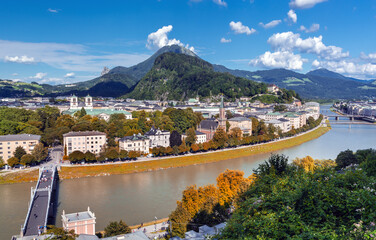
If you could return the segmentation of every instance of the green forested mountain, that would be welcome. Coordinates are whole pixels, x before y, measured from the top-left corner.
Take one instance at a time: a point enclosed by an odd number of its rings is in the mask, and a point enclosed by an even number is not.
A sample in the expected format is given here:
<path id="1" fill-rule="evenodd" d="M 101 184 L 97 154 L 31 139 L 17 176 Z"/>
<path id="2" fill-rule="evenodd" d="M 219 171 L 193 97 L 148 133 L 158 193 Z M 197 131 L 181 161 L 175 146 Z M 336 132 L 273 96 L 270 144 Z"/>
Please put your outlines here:
<path id="1" fill-rule="evenodd" d="M 275 84 L 280 87 L 294 90 L 300 94 L 303 98 L 320 99 L 341 99 L 364 98 L 376 96 L 376 86 L 371 81 L 367 81 L 346 77 L 340 74 L 324 69 L 320 69 L 309 72 L 306 74 L 296 73 L 296 72 L 284 69 L 277 69 L 257 71 L 253 72 L 241 70 L 232 70 L 220 65 L 213 65 L 215 71 L 222 72 L 227 72 L 236 76 L 243 77 L 248 79 L 271 84 Z"/>
<path id="2" fill-rule="evenodd" d="M 262 83 L 257 83 L 244 78 L 234 76 L 228 73 L 223 73 L 215 72 L 211 64 L 199 58 L 182 54 L 170 53 L 164 53 L 156 58 L 153 68 L 147 74 L 136 86 L 132 92 L 125 96 L 140 99 L 171 100 L 185 100 L 189 98 L 198 96 L 203 97 L 215 96 L 222 93 L 228 98 L 236 98 L 244 96 L 253 96 L 257 94 L 266 92 L 267 85 Z"/>

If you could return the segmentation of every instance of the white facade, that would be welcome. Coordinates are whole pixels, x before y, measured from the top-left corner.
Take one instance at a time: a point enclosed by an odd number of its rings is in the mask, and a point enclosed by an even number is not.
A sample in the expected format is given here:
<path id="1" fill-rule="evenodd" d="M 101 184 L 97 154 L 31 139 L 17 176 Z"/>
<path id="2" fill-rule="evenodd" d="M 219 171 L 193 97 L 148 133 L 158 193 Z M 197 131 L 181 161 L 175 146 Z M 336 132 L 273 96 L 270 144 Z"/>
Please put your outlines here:
<path id="1" fill-rule="evenodd" d="M 119 140 L 119 146 L 120 150 L 125 150 L 129 152 L 130 151 L 135 151 L 145 153 L 149 153 L 150 143 L 150 139 L 147 137 L 140 134 L 135 134 L 132 136 L 128 136 L 124 137 Z"/>
<path id="2" fill-rule="evenodd" d="M 66 134 L 63 135 L 64 141 L 64 148 L 66 147 L 67 151 L 67 155 L 75 151 L 80 151 L 84 153 L 88 152 L 87 151 L 91 152 L 95 154 L 99 154 L 103 148 L 103 147 L 106 143 L 106 134 L 101 132 L 95 131 L 87 131 L 85 132 L 70 132 Z"/>
<path id="3" fill-rule="evenodd" d="M 88 96 L 85 97 L 85 109 L 92 109 L 93 107 L 92 97 L 88 95 Z"/>
<path id="4" fill-rule="evenodd" d="M 74 96 L 70 97 L 70 109 L 78 109 L 78 100 L 77 96 L 73 95 Z"/>
<path id="5" fill-rule="evenodd" d="M 207 141 L 206 134 L 198 131 L 196 131 L 197 140 L 196 141 L 197 144 L 201 143 L 205 143 Z"/>
<path id="6" fill-rule="evenodd" d="M 150 140 L 150 148 L 159 147 L 168 147 L 170 144 L 170 132 L 168 131 L 163 131 L 159 129 L 154 129 L 156 128 L 152 127 L 151 130 L 145 133 L 145 136 L 149 138 Z"/>

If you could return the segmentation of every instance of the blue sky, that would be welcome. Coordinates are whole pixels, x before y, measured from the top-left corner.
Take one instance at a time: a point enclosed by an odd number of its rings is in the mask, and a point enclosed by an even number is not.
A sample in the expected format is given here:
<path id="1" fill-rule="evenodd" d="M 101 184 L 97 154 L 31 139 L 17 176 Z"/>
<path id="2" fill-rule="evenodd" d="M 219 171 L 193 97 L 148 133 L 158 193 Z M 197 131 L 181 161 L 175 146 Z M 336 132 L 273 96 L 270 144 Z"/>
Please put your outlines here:
<path id="1" fill-rule="evenodd" d="M 159 48 L 171 44 L 178 44 L 192 49 L 202 58 L 212 63 L 221 64 L 233 69 L 256 70 L 278 68 L 282 67 L 303 73 L 321 67 L 327 68 L 345 75 L 365 79 L 376 78 L 376 0 L 201 0 L 147 0 L 73 1 L 69 0 L 53 1 L 12 0 L 1 3 L 0 12 L 0 61 L 0 78 L 43 83 L 68 83 L 92 79 L 99 75 L 104 66 L 111 68 L 117 66 L 131 66 L 145 60 Z"/>

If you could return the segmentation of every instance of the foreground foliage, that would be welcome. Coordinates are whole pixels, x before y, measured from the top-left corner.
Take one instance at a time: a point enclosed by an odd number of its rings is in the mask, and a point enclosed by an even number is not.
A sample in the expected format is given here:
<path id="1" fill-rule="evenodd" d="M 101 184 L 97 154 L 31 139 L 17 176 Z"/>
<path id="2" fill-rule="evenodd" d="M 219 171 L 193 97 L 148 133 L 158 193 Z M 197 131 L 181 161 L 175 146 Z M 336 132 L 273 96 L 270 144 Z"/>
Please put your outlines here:
<path id="1" fill-rule="evenodd" d="M 237 208 L 220 238 L 225 239 L 375 239 L 376 235 L 375 227 L 376 207 L 374 203 L 376 199 L 376 189 L 375 174 L 367 169 L 363 170 L 350 165 L 337 171 L 333 166 L 333 162 L 323 161 L 316 161 L 309 157 L 294 160 L 294 164 L 286 164 L 284 156 L 272 156 L 269 160 L 259 166 L 257 170 L 257 177 L 253 184 L 239 199 Z M 366 163 L 376 165 L 376 156 L 375 151 L 367 150 L 361 150 Z M 346 162 L 342 152 L 339 157 L 341 163 Z M 352 163 L 354 158 L 350 156 L 348 161 Z M 361 155 L 358 150 L 356 158 Z"/>

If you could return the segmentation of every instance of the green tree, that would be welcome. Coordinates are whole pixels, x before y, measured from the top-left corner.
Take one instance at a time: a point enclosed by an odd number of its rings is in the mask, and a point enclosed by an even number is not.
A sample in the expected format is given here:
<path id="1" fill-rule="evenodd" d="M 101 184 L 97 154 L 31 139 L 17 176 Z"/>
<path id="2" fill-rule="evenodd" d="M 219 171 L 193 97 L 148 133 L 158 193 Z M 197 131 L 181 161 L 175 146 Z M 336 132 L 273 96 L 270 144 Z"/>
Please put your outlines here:
<path id="1" fill-rule="evenodd" d="M 336 158 L 337 169 L 345 168 L 346 167 L 353 164 L 358 164 L 358 160 L 352 151 L 348 149 L 349 150 L 347 150 L 340 152 Z"/>
<path id="2" fill-rule="evenodd" d="M 7 160 L 7 164 L 11 167 L 13 167 L 19 164 L 20 164 L 20 163 L 19 159 L 15 157 L 12 157 Z"/>
<path id="3" fill-rule="evenodd" d="M 106 152 L 106 158 L 108 158 L 110 160 L 114 160 L 119 158 L 119 154 L 116 149 L 111 149 L 107 151 Z"/>
<path id="4" fill-rule="evenodd" d="M 172 234 L 172 236 L 177 236 L 183 238 L 185 237 L 185 232 L 187 232 L 187 224 L 189 223 L 190 219 L 190 213 L 180 204 L 178 204 L 177 208 L 170 214 L 169 219 L 171 228 L 170 230 Z"/>
<path id="5" fill-rule="evenodd" d="M 117 221 L 111 222 L 105 227 L 104 232 L 104 237 L 110 237 L 118 235 L 123 234 L 131 233 L 131 230 L 127 224 L 121 220 L 118 223 Z"/>
<path id="6" fill-rule="evenodd" d="M 180 146 L 182 144 L 182 140 L 181 135 L 177 132 L 179 131 L 174 130 L 170 135 L 170 146 L 172 147 L 176 146 Z"/>
<path id="7" fill-rule="evenodd" d="M 21 159 L 23 155 L 27 154 L 26 153 L 25 149 L 21 146 L 17 146 L 19 147 L 16 147 L 16 149 L 14 153 L 14 157 L 18 158 L 16 159 Z"/>
<path id="8" fill-rule="evenodd" d="M 25 166 L 28 165 L 28 166 L 31 165 L 36 162 L 36 160 L 34 156 L 30 154 L 26 154 L 22 156 L 20 162 L 21 164 Z"/>
<path id="9" fill-rule="evenodd" d="M 274 112 L 283 112 L 287 110 L 287 107 L 285 105 L 279 104 L 274 107 Z"/>
<path id="10" fill-rule="evenodd" d="M 89 151 L 88 150 L 85 154 L 85 160 L 88 162 L 96 162 L 96 158 L 95 154 Z"/>
<path id="11" fill-rule="evenodd" d="M 48 155 L 48 152 L 47 147 L 46 149 L 42 143 L 40 143 L 36 145 L 32 151 L 32 154 L 37 162 L 40 162 L 46 159 Z"/>
<path id="12" fill-rule="evenodd" d="M 282 154 L 272 154 L 270 158 L 266 161 L 258 166 L 258 168 L 253 170 L 257 175 L 262 176 L 271 174 L 280 175 L 285 174 L 288 170 L 288 157 Z"/>
<path id="13" fill-rule="evenodd" d="M 75 163 L 82 161 L 85 159 L 85 154 L 80 151 L 77 150 L 69 154 L 69 158 L 70 162 Z"/>
<path id="14" fill-rule="evenodd" d="M 189 128 L 186 133 L 186 136 L 185 141 L 188 146 L 192 146 L 191 145 L 196 143 L 197 139 L 196 133 L 194 128 Z"/>

